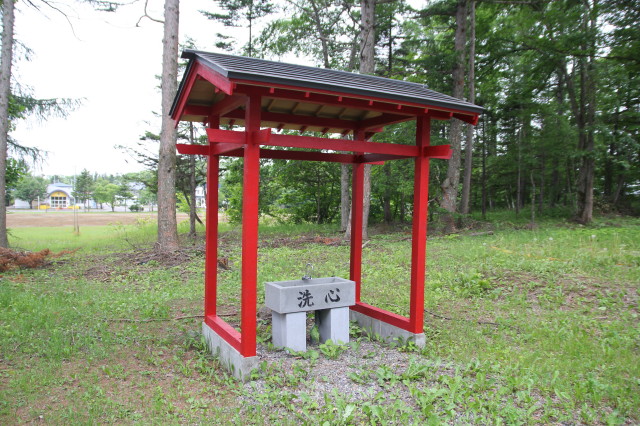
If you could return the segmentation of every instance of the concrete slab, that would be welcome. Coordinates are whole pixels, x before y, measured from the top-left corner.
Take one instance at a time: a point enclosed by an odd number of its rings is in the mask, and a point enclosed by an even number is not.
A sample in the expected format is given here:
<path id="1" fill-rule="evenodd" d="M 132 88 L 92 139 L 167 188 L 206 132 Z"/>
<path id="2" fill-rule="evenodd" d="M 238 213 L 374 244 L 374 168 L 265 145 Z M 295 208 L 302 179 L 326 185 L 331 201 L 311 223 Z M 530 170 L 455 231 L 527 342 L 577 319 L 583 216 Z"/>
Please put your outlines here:
<path id="1" fill-rule="evenodd" d="M 426 343 L 426 339 L 424 333 L 416 334 L 371 317 L 356 311 L 350 310 L 350 317 L 351 321 L 356 321 L 360 327 L 366 330 L 370 333 L 378 336 L 383 340 L 387 342 L 397 341 L 406 342 L 410 340 L 414 342 L 419 347 L 424 347 Z"/>
<path id="2" fill-rule="evenodd" d="M 203 323 L 202 329 L 205 340 L 212 354 L 218 357 L 223 365 L 237 378 L 243 381 L 247 381 L 252 370 L 258 368 L 259 359 L 257 356 L 249 357 L 242 356 L 238 351 L 215 332 L 205 323 Z"/>

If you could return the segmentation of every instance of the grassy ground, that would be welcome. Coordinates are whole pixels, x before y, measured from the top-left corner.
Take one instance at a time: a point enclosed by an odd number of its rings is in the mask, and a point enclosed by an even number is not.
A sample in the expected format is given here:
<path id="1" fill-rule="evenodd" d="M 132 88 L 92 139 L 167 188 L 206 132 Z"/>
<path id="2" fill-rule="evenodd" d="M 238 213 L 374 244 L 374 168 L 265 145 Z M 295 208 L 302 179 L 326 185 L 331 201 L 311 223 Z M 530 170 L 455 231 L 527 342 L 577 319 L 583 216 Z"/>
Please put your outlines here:
<path id="1" fill-rule="evenodd" d="M 0 282 L 0 424 L 40 421 L 51 423 L 147 422 L 152 423 L 349 423 L 586 423 L 640 423 L 640 326 L 638 302 L 640 295 L 640 219 L 600 219 L 593 227 L 577 227 L 551 220 L 534 230 L 514 229 L 520 223 L 506 216 L 495 219 L 492 235 L 431 237 L 428 243 L 425 327 L 427 346 L 421 350 L 410 345 L 394 349 L 408 354 L 410 360 L 370 368 L 362 345 L 383 345 L 354 327 L 351 347 L 315 346 L 308 356 L 296 360 L 291 368 L 272 362 L 255 375 L 260 386 L 238 383 L 226 374 L 204 348 L 199 334 L 202 299 L 202 243 L 188 244 L 173 260 L 155 256 L 149 249 L 156 235 L 152 225 L 85 227 L 78 236 L 63 228 L 14 229 L 11 241 L 16 246 L 31 250 L 49 248 L 55 251 L 77 249 L 75 253 L 54 259 L 48 268 L 5 272 Z M 315 264 L 315 276 L 348 276 L 349 249 L 330 228 L 268 226 L 261 230 L 259 282 L 302 276 L 306 262 Z M 410 241 L 405 231 L 374 234 L 364 250 L 363 300 L 403 315 L 408 314 Z M 379 392 L 364 400 L 348 393 L 327 391 L 323 402 L 310 401 L 306 392 L 316 379 L 308 373 L 319 359 L 342 357 L 351 383 L 371 383 Z M 220 309 L 232 323 L 237 320 L 240 271 L 239 231 L 223 224 L 221 254 L 229 268 L 220 270 Z M 268 347 L 269 325 L 262 322 L 259 340 Z"/>

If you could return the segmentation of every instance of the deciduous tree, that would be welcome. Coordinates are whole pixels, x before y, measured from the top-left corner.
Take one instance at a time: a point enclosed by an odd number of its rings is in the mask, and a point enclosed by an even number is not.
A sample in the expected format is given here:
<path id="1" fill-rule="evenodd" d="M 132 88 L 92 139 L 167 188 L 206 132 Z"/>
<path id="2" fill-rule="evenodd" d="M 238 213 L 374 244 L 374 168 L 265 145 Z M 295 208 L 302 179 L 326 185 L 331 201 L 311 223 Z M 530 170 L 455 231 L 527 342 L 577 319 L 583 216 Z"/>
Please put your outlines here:
<path id="1" fill-rule="evenodd" d="M 30 208 L 33 208 L 33 202 L 39 198 L 44 198 L 47 194 L 47 183 L 44 178 L 35 176 L 27 175 L 20 179 L 16 186 L 14 194 L 16 198 L 23 200 L 29 203 Z"/>

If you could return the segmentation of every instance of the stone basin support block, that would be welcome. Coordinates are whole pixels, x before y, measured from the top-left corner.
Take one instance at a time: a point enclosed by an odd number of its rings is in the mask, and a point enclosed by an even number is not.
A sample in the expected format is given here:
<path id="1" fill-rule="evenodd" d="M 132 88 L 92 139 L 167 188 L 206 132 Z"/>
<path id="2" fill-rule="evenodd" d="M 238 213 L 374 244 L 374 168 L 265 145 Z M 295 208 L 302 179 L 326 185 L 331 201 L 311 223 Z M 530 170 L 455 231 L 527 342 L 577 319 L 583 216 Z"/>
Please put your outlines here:
<path id="1" fill-rule="evenodd" d="M 277 347 L 284 347 L 289 348 L 295 351 L 306 351 L 306 312 L 295 312 L 283 314 L 272 311 L 272 342 Z"/>
<path id="2" fill-rule="evenodd" d="M 323 343 L 330 339 L 334 342 L 340 341 L 344 343 L 349 343 L 349 322 L 350 316 L 349 311 L 349 307 L 341 307 L 316 311 L 316 324 L 318 327 L 320 338 L 320 342 Z"/>

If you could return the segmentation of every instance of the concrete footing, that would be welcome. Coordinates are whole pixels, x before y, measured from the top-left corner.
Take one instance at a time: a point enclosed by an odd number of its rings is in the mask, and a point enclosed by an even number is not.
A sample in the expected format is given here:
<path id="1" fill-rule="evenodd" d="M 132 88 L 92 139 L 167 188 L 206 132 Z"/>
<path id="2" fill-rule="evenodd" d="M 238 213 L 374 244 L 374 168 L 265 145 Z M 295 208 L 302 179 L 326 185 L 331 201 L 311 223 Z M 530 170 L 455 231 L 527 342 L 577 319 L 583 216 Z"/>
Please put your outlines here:
<path id="1" fill-rule="evenodd" d="M 252 370 L 258 367 L 259 358 L 257 356 L 249 357 L 242 356 L 238 351 L 215 332 L 204 322 L 202 328 L 203 335 L 208 346 L 213 355 L 218 357 L 223 365 L 237 378 L 244 381 L 248 380 Z"/>
<path id="2" fill-rule="evenodd" d="M 360 327 L 364 329 L 371 334 L 379 336 L 383 340 L 389 342 L 394 341 L 394 340 L 403 342 L 412 341 L 419 347 L 424 347 L 426 343 L 426 339 L 424 333 L 416 334 L 371 317 L 356 311 L 350 310 L 350 317 L 352 321 L 356 321 Z"/>

